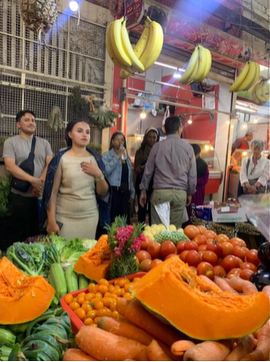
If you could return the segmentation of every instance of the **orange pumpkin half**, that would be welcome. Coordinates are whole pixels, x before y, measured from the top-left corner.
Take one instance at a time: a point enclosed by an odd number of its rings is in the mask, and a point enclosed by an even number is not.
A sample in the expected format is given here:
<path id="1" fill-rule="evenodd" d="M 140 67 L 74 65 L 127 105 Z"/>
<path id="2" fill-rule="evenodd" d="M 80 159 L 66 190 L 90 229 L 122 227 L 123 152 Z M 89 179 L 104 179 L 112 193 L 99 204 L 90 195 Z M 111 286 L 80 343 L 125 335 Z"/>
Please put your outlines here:
<path id="1" fill-rule="evenodd" d="M 2 257 L 0 261 L 0 324 L 17 324 L 30 321 L 38 317 L 48 309 L 55 293 L 54 288 L 41 276 L 27 276 L 23 273 L 12 263 L 5 257 Z"/>
<path id="2" fill-rule="evenodd" d="M 216 340 L 221 339 L 236 338 L 250 334 L 261 327 L 268 320 L 270 313 L 270 305 L 268 297 L 263 292 L 256 292 L 249 295 L 240 295 L 222 291 L 218 288 L 207 283 L 194 274 L 187 264 L 181 261 L 177 255 L 168 259 L 151 270 L 136 283 L 132 287 L 132 293 L 146 308 L 166 321 L 182 332 L 194 338 L 202 340 Z"/>

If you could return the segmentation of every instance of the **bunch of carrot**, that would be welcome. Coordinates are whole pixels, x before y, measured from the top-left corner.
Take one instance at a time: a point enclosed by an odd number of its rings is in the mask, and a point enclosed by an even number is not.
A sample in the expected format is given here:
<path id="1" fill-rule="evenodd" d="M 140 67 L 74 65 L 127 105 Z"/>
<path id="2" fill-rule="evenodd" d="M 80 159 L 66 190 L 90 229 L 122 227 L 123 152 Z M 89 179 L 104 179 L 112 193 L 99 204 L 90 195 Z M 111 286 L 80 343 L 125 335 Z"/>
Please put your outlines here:
<path id="1" fill-rule="evenodd" d="M 114 361 L 125 360 L 158 361 L 174 360 L 195 361 L 217 361 L 224 360 L 229 361 L 244 360 L 269 360 L 269 348 L 270 320 L 253 334 L 236 340 L 204 341 L 193 340 L 170 326 L 165 324 L 143 308 L 136 299 L 129 301 L 118 297 L 116 308 L 122 318 L 118 320 L 105 316 L 98 319 L 98 328 L 89 326 L 83 326 L 75 337 L 76 349 L 68 349 L 62 359 L 72 361 L 78 360 L 83 361 L 103 360 Z M 257 291 L 253 284 L 248 281 L 238 278 L 233 278 L 228 280 L 217 278 L 214 283 L 222 290 L 247 294 Z M 270 299 L 270 286 L 266 286 L 263 291 Z"/>

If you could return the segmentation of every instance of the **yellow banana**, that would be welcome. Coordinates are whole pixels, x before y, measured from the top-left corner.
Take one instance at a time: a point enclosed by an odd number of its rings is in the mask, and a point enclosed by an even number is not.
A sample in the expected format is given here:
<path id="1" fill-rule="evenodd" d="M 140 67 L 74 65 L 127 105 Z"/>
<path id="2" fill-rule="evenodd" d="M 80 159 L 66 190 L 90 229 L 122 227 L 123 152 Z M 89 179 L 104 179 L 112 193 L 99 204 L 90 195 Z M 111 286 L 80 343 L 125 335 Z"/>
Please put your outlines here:
<path id="1" fill-rule="evenodd" d="M 237 91 L 246 91 L 250 89 L 253 84 L 258 80 L 255 78 L 257 74 L 257 67 L 255 62 L 251 61 L 250 61 L 248 74 L 247 75 L 244 80 L 238 88 Z"/>
<path id="2" fill-rule="evenodd" d="M 237 92 L 240 85 L 242 84 L 246 77 L 249 71 L 249 69 L 250 61 L 249 61 L 245 63 L 245 65 L 241 71 L 239 75 L 236 79 L 235 81 L 231 86 L 229 90 L 229 92 Z"/>
<path id="3" fill-rule="evenodd" d="M 149 69 L 159 56 L 162 49 L 163 43 L 163 30 L 160 24 L 154 21 L 151 21 L 149 26 L 150 30 L 148 40 L 145 49 L 142 53 L 140 60 L 144 66 L 145 70 Z"/>
<path id="4" fill-rule="evenodd" d="M 205 68 L 204 73 L 202 79 L 204 79 L 207 75 L 209 72 L 211 68 L 212 62 L 212 58 L 211 53 L 208 49 L 204 48 L 204 54 L 205 52 L 204 56 L 205 60 L 204 58 Z"/>
<path id="5" fill-rule="evenodd" d="M 199 82 L 204 79 L 204 75 L 206 68 L 206 49 L 202 45 L 198 45 L 199 51 L 199 55 L 197 64 L 195 70 L 192 75 L 191 77 L 192 81 Z"/>
<path id="6" fill-rule="evenodd" d="M 110 39 L 110 35 L 112 23 L 109 23 L 106 30 L 106 48 L 109 55 L 112 61 L 116 66 L 121 67 L 121 65 L 118 61 L 114 53 Z"/>
<path id="7" fill-rule="evenodd" d="M 121 79 L 127 79 L 131 74 L 132 76 L 132 72 L 128 72 L 128 71 L 122 68 L 120 71 L 120 74 L 119 75 Z"/>
<path id="8" fill-rule="evenodd" d="M 260 103 L 264 103 L 268 101 L 270 97 L 269 98 L 270 90 L 270 85 L 266 80 L 262 80 L 259 84 L 257 88 L 256 89 L 256 96 L 260 102 Z"/>
<path id="9" fill-rule="evenodd" d="M 256 83 L 258 84 L 255 84 L 252 90 L 252 100 L 257 104 L 261 104 L 261 102 L 258 98 L 256 94 L 257 88 L 260 87 L 260 83 Z"/>
<path id="10" fill-rule="evenodd" d="M 181 76 L 179 80 L 180 83 L 183 84 L 188 84 L 192 81 L 192 77 L 195 70 L 198 62 L 199 52 L 199 46 L 197 45 L 194 50 L 192 54 L 188 63 L 187 67 L 184 72 Z"/>
<path id="11" fill-rule="evenodd" d="M 143 65 L 135 53 L 131 44 L 126 26 L 126 21 L 122 21 L 121 26 L 121 32 L 123 48 L 128 58 L 130 59 L 132 68 L 134 68 L 134 71 L 142 72 L 146 71 L 145 70 Z"/>
<path id="12" fill-rule="evenodd" d="M 125 51 L 123 42 L 122 37 L 122 23 L 124 18 L 123 17 L 120 19 L 118 19 L 113 22 L 112 21 L 112 25 L 110 29 L 110 39 L 112 47 L 116 57 L 119 64 L 121 64 L 121 68 L 129 67 L 133 64 L 132 63 Z"/>
<path id="13" fill-rule="evenodd" d="M 260 66 L 256 61 L 255 64 L 255 68 L 256 66 L 255 72 L 254 79 L 249 89 L 256 83 L 259 77 L 260 73 Z"/>

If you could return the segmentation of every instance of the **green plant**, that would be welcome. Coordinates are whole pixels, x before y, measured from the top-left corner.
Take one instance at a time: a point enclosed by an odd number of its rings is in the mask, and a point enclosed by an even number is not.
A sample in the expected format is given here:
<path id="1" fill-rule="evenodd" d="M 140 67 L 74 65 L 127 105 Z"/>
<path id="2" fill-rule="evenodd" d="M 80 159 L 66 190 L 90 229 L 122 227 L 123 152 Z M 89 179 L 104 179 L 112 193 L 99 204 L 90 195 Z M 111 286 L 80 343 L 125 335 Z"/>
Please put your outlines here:
<path id="1" fill-rule="evenodd" d="M 11 205 L 10 188 L 11 176 L 5 176 L 0 178 L 0 217 L 5 217 L 11 215 Z"/>

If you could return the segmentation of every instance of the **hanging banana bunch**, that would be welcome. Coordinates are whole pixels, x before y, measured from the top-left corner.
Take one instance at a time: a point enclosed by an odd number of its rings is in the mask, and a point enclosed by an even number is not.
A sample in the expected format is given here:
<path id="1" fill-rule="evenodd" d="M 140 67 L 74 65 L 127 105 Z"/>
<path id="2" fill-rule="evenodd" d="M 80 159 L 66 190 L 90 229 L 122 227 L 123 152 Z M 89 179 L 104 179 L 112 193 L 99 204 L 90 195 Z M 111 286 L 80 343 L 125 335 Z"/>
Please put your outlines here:
<path id="1" fill-rule="evenodd" d="M 257 81 L 259 77 L 260 71 L 260 67 L 258 63 L 251 61 L 247 61 L 244 66 L 240 73 L 233 84 L 231 86 L 229 90 L 231 92 L 247 91 L 252 88 L 252 87 Z"/>
<path id="2" fill-rule="evenodd" d="M 51 29 L 53 25 L 57 18 L 57 9 L 56 0 L 20 0 L 20 9 L 21 13 L 25 26 L 34 32 L 38 34 L 38 39 L 40 40 L 42 34 L 48 33 Z"/>
<path id="3" fill-rule="evenodd" d="M 163 43 L 163 30 L 160 24 L 151 20 L 147 15 L 144 25 L 144 29 L 137 43 L 134 48 L 131 45 L 128 32 L 126 26 L 126 21 L 123 17 L 112 22 L 108 26 L 106 32 L 106 47 L 109 55 L 114 64 L 118 67 L 121 68 L 120 77 L 124 79 L 129 77 L 134 72 L 142 73 L 151 67 L 158 57 L 162 49 Z"/>
<path id="4" fill-rule="evenodd" d="M 255 85 L 252 90 L 252 100 L 257 104 L 262 104 L 270 101 L 270 85 L 267 79 L 263 79 L 263 80 L 256 84 Z"/>

